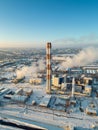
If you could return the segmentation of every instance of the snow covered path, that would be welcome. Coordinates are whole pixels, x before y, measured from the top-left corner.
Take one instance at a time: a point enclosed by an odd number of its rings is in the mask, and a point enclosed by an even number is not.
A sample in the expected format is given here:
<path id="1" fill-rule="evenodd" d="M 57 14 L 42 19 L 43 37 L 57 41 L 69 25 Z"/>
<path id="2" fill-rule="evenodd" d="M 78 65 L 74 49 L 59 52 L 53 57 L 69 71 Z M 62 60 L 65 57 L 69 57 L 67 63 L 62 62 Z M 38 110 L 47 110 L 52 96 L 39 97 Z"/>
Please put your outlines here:
<path id="1" fill-rule="evenodd" d="M 76 126 L 81 126 L 85 128 L 90 128 L 92 124 L 93 124 L 98 121 L 98 117 L 86 116 L 88 115 L 77 113 L 78 114 L 70 113 L 72 114 L 67 114 L 64 112 L 57 111 L 48 109 L 46 108 L 32 107 L 28 107 L 27 111 L 24 107 L 20 107 L 16 105 L 11 106 L 9 105 L 5 108 L 0 108 L 0 115 L 4 117 L 4 116 L 7 117 L 5 116 L 12 118 L 16 118 L 20 120 L 20 119 L 24 120 L 25 119 L 29 121 L 32 121 L 41 122 L 38 124 L 43 123 L 44 123 L 48 125 L 52 125 L 56 127 L 57 126 L 62 127 L 69 124 Z"/>

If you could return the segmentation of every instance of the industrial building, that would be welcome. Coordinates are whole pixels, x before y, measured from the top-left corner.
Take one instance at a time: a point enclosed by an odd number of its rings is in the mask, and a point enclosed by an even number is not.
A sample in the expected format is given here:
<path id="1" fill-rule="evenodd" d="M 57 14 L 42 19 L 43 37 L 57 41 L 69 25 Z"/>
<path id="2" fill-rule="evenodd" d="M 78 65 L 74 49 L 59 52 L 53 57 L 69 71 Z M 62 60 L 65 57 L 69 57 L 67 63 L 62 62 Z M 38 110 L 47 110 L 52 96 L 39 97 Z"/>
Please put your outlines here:
<path id="1" fill-rule="evenodd" d="M 62 94 L 64 94 L 68 92 L 70 94 L 71 91 L 71 96 L 74 97 L 74 94 L 91 96 L 93 87 L 93 78 L 92 76 L 88 74 L 86 70 L 91 69 L 92 67 L 92 66 L 73 67 L 68 69 L 68 71 L 65 71 L 63 75 L 61 70 L 61 75 L 60 72 L 59 67 L 61 66 L 58 66 L 57 61 L 60 58 L 53 59 L 55 63 L 55 59 L 56 61 L 56 68 L 54 63 L 53 65 L 54 67 L 52 74 L 51 61 L 51 43 L 47 43 L 46 46 L 46 69 L 47 67 L 46 71 L 47 75 L 46 73 L 46 91 L 47 93 L 51 93 L 52 91 L 57 93 Z M 98 69 L 96 68 L 98 67 L 94 66 L 93 65 L 93 69 Z M 70 93 L 69 91 L 70 89 Z M 57 89 L 57 92 L 56 91 Z"/>
<path id="2" fill-rule="evenodd" d="M 59 75 L 53 75 L 52 78 L 52 85 L 61 89 L 65 87 L 66 87 L 66 75 L 61 76 Z"/>
<path id="3" fill-rule="evenodd" d="M 85 87 L 84 93 L 85 93 L 90 96 L 92 91 L 92 86 L 88 85 L 87 85 Z"/>
<path id="4" fill-rule="evenodd" d="M 89 65 L 81 67 L 83 68 L 84 73 L 91 74 L 97 74 L 98 72 L 98 66 L 96 65 Z"/>
<path id="5" fill-rule="evenodd" d="M 15 93 L 16 94 L 10 95 L 11 100 L 17 102 L 21 103 L 25 103 L 30 96 L 33 92 L 33 89 L 27 88 L 20 88 L 16 90 Z M 6 94 L 6 96 L 7 96 L 7 95 Z M 8 97 L 9 97 L 9 96 L 8 95 Z"/>
<path id="6" fill-rule="evenodd" d="M 90 115 L 97 116 L 97 112 L 96 108 L 87 107 L 85 111 L 86 113 L 86 114 Z"/>
<path id="7" fill-rule="evenodd" d="M 49 101 L 50 103 L 51 95 L 46 95 L 46 97 L 45 95 L 39 105 L 40 106 L 44 107 L 48 107 Z"/>
<path id="8" fill-rule="evenodd" d="M 43 79 L 41 78 L 33 78 L 28 81 L 32 84 L 39 85 L 37 84 L 42 84 L 43 83 Z"/>

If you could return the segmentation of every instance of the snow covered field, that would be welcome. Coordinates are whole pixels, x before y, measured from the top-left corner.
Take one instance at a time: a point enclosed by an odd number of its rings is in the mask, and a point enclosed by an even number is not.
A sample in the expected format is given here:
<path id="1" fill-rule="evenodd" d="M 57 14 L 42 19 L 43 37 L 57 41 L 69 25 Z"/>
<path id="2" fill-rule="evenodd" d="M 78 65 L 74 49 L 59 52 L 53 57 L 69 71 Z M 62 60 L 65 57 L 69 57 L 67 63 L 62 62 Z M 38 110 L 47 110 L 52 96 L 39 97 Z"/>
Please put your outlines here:
<path id="1" fill-rule="evenodd" d="M 33 106 L 32 104 L 32 100 L 35 100 L 38 105 L 46 94 L 45 91 L 45 84 L 41 85 L 36 85 L 38 86 L 31 85 L 28 83 L 20 83 L 18 84 L 6 84 L 0 85 L 6 88 L 9 88 L 13 90 L 14 92 L 17 88 L 24 87 L 33 88 L 33 93 L 30 98 L 27 102 L 25 106 L 25 104 L 16 103 L 14 104 L 10 104 L 10 102 L 6 103 L 5 105 L 0 107 L 0 116 L 3 117 L 15 119 L 22 121 L 24 121 L 33 124 L 38 124 L 36 125 L 41 126 L 49 129 L 50 130 L 62 130 L 64 126 L 68 125 L 79 126 L 86 128 L 92 128 L 90 127 L 98 121 L 98 117 L 96 116 L 89 116 L 84 113 L 78 112 L 73 112 L 69 114 L 66 113 L 66 112 L 54 110 L 47 108 L 45 108 L 37 106 Z M 89 102 L 93 100 L 90 98 L 84 98 L 86 99 L 82 102 L 84 107 L 86 107 L 87 102 Z M 98 103 L 98 102 L 96 99 L 95 101 Z M 5 101 L 7 102 L 7 98 Z M 4 100 L 3 98 L 2 100 Z"/>

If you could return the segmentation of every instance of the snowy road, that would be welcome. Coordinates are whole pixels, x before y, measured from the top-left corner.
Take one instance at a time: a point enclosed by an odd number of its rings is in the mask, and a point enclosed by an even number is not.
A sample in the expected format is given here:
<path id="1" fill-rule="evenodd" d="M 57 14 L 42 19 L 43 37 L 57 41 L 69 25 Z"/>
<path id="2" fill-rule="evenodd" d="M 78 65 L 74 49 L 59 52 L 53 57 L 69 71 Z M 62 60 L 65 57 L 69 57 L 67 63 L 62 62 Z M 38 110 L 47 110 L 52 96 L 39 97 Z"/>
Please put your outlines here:
<path id="1" fill-rule="evenodd" d="M 45 122 L 49 122 L 50 121 L 46 119 L 48 118 L 44 118 L 37 114 L 37 116 L 35 112 L 35 114 L 29 114 L 32 112 L 28 111 L 31 112 L 27 114 L 23 113 L 21 113 L 20 114 L 19 109 L 21 110 L 23 108 L 18 108 L 16 112 L 16 109 L 14 112 L 14 107 L 12 111 L 12 108 L 9 110 L 3 110 L 5 109 L 0 110 L 0 117 L 13 119 L 26 122 L 26 123 L 30 123 L 36 125 L 46 128 L 49 130 L 52 130 L 50 129 L 55 130 L 62 130 L 64 129 L 58 126 L 57 127 L 57 123 L 56 125 L 52 125 L 52 124 L 53 123 L 49 124 Z"/>
<path id="2" fill-rule="evenodd" d="M 84 128 L 88 128 L 97 121 L 98 121 L 98 117 L 87 116 L 87 115 L 80 113 L 75 113 L 67 114 L 64 112 L 55 111 L 54 109 L 54 111 L 49 109 L 36 107 L 29 106 L 28 108 L 22 107 L 24 106 L 10 105 L 12 106 L 8 105 L 7 104 L 6 108 L 4 107 L 0 108 L 0 115 L 4 117 L 14 118 L 19 120 L 23 120 L 23 121 L 25 120 L 27 122 L 32 122 L 30 123 L 34 122 L 36 124 L 37 122 L 37 125 L 41 125 L 42 127 L 47 126 L 44 128 L 48 128 L 49 130 L 50 126 L 52 130 L 53 130 L 53 128 L 57 130 L 61 130 L 63 129 L 58 127 L 62 127 L 66 125 L 71 124 L 77 126 L 83 126 Z"/>

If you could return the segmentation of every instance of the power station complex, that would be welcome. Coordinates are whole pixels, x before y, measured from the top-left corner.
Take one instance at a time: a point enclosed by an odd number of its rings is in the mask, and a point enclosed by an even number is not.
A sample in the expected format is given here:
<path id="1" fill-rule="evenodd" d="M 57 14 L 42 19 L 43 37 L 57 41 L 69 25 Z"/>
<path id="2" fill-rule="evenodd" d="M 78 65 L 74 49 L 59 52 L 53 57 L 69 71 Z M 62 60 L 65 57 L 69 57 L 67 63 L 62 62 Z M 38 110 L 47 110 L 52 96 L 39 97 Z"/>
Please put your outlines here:
<path id="1" fill-rule="evenodd" d="M 17 129 L 21 126 L 27 128 L 27 126 L 32 127 L 30 124 L 26 124 L 24 123 L 26 120 L 31 122 L 35 121 L 37 122 L 46 123 L 44 127 L 49 126 L 45 129 L 40 127 L 39 129 L 48 130 L 52 129 L 59 130 L 98 130 L 98 62 L 97 60 L 92 63 L 84 65 L 83 64 L 75 65 L 76 61 L 72 60 L 72 62 L 70 62 L 73 57 L 77 57 L 76 50 L 78 49 L 71 49 L 71 52 L 69 53 L 70 49 L 66 48 L 66 54 L 64 49 L 57 49 L 51 50 L 53 45 L 49 41 L 46 45 L 46 52 L 40 49 L 39 51 L 34 49 L 33 51 L 27 50 L 17 51 L 13 53 L 12 52 L 7 55 L 8 57 L 12 54 L 18 55 L 16 59 L 11 59 L 7 61 L 0 62 L 0 109 L 1 113 L 0 114 L 2 118 L 0 118 L 0 128 L 4 127 L 2 122 L 10 127 L 14 125 L 20 124 Z M 66 68 L 65 65 L 72 63 L 73 65 Z M 11 120 L 7 120 L 8 117 L 15 118 Z M 15 119 L 20 120 L 20 122 L 15 121 Z M 70 63 L 68 63 L 68 58 Z M 22 119 L 24 122 L 21 122 Z M 51 128 L 49 125 L 52 125 Z M 81 50 L 78 51 L 81 52 Z M 27 54 L 28 51 L 28 56 Z"/>
<path id="2" fill-rule="evenodd" d="M 51 51 L 52 45 L 49 41 L 46 45 L 46 92 L 47 94 L 51 94 L 51 90 L 54 89 L 51 87 L 55 86 L 56 87 L 61 87 L 61 86 L 59 86 L 61 83 L 62 86 L 62 88 L 66 87 L 65 86 L 66 79 L 66 75 L 64 75 L 64 76 L 60 78 L 61 77 L 52 76 L 52 72 L 51 59 L 52 55 L 51 57 Z M 73 76 L 72 85 L 72 98 L 74 96 L 75 84 L 74 78 Z"/>
<path id="3" fill-rule="evenodd" d="M 46 92 L 47 94 L 51 94 L 55 92 L 61 94 L 63 94 L 70 93 L 68 94 L 72 97 L 74 97 L 74 95 L 86 95 L 91 96 L 92 94 L 92 90 L 96 91 L 96 95 L 98 95 L 97 93 L 97 89 L 96 84 L 97 84 L 97 80 L 98 74 L 97 76 L 98 67 L 95 65 L 88 66 L 90 65 L 85 66 L 75 67 L 77 66 L 69 68 L 66 70 L 67 69 L 59 70 L 57 69 L 60 67 L 58 67 L 55 69 L 54 69 L 56 64 L 55 63 L 53 67 L 52 68 L 53 60 L 50 58 L 52 57 L 51 54 L 51 49 L 52 45 L 50 42 L 46 44 Z M 57 60 L 53 62 L 62 62 L 62 58 L 61 56 L 61 61 L 56 59 Z"/>

